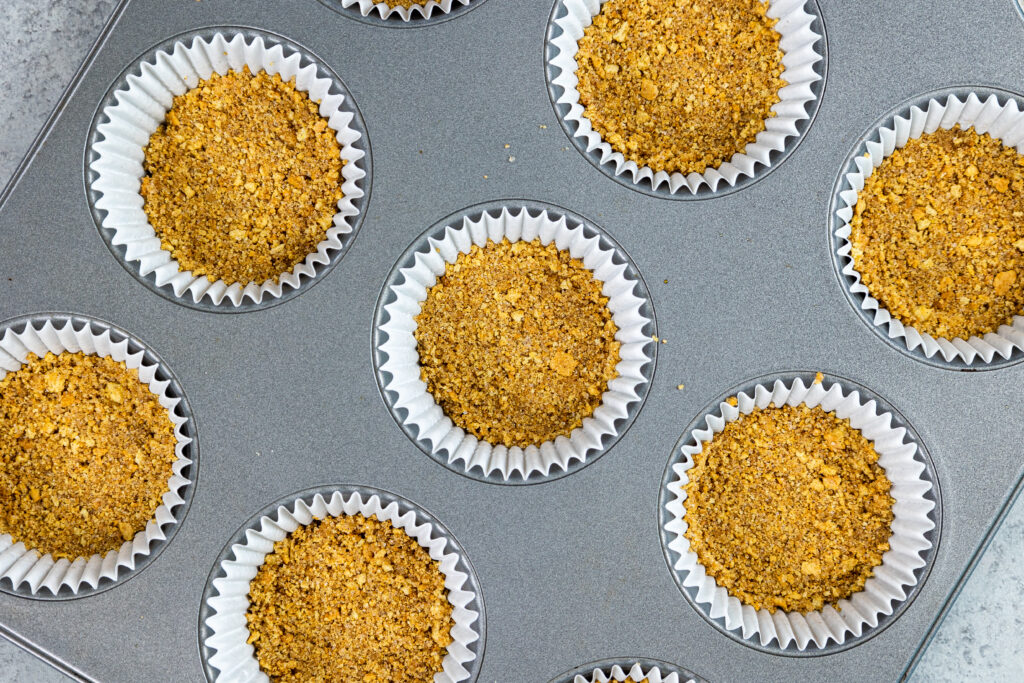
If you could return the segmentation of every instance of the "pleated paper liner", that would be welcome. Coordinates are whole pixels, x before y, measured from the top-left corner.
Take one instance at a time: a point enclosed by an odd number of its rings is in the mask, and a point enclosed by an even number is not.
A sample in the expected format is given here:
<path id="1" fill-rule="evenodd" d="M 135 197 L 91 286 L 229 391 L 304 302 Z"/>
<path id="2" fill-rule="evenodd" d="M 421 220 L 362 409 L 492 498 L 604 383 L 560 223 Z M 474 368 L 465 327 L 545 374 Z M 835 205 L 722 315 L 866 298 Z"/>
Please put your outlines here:
<path id="1" fill-rule="evenodd" d="M 184 33 L 156 46 L 130 65 L 110 90 L 97 112 L 88 141 L 86 181 L 89 201 L 102 238 L 120 263 L 142 283 L 165 298 L 195 308 L 217 311 L 239 311 L 272 306 L 309 288 L 332 268 L 347 251 L 361 223 L 369 187 L 370 159 L 365 126 L 352 98 L 338 76 L 312 52 L 283 37 L 255 29 L 226 27 Z M 343 198 L 339 202 L 333 221 L 314 251 L 275 281 L 226 284 L 222 279 L 215 282 L 186 270 L 163 247 L 145 213 L 140 192 L 145 147 L 171 107 L 174 98 L 195 87 L 215 73 L 222 74 L 247 66 L 253 74 L 263 70 L 286 81 L 294 77 L 296 89 L 309 94 L 341 145 Z"/>
<path id="2" fill-rule="evenodd" d="M 652 683 L 705 683 L 704 679 L 681 667 L 669 663 L 651 659 L 613 658 L 589 663 L 555 678 L 549 683 L 616 683 L 631 679 L 637 683 L 645 679 Z"/>
<path id="3" fill-rule="evenodd" d="M 273 545 L 301 526 L 310 524 L 314 519 L 359 514 L 390 522 L 416 540 L 439 564 L 453 609 L 452 642 L 442 663 L 443 670 L 434 676 L 433 683 L 453 683 L 476 679 L 481 666 L 485 639 L 485 618 L 479 580 L 462 547 L 446 527 L 429 513 L 410 501 L 386 491 L 363 486 L 339 485 L 311 489 L 287 496 L 265 508 L 248 520 L 233 536 L 221 553 L 207 581 L 200 611 L 200 647 L 204 668 L 209 680 L 241 682 L 270 680 L 259 668 L 254 647 L 247 642 L 249 635 L 247 619 L 249 586 Z"/>
<path id="4" fill-rule="evenodd" d="M 493 483 L 519 484 L 549 480 L 579 469 L 608 450 L 632 423 L 645 398 L 654 370 L 657 349 L 654 313 L 647 288 L 631 260 L 607 233 L 581 218 L 556 207 L 535 202 L 512 200 L 468 208 L 445 219 L 423 233 L 402 255 L 386 281 L 375 313 L 374 362 L 381 394 L 402 430 L 428 455 L 455 472 Z M 610 381 L 598 408 L 572 434 L 525 448 L 494 445 L 473 436 L 454 424 L 435 400 L 420 377 L 419 357 L 414 333 L 422 302 L 445 268 L 474 245 L 484 247 L 489 239 L 497 243 L 507 238 L 510 242 L 538 240 L 568 251 L 600 280 L 618 331 L 616 337 L 621 344 L 617 378 Z"/>
<path id="5" fill-rule="evenodd" d="M 416 3 L 407 8 L 397 4 L 393 6 L 384 1 L 368 0 L 319 0 L 325 5 L 345 15 L 360 19 L 368 23 L 396 27 L 411 27 L 437 23 L 447 20 L 476 7 L 485 0 L 428 0 L 422 4 Z"/>
<path id="6" fill-rule="evenodd" d="M 827 44 L 821 12 L 815 0 L 769 0 L 768 16 L 778 20 L 774 28 L 781 36 L 780 46 L 784 54 L 782 78 L 789 84 L 779 90 L 780 101 L 771 108 L 775 116 L 765 120 L 765 130 L 758 134 L 754 142 L 715 169 L 686 174 L 653 169 L 628 160 L 600 137 L 588 119 L 578 91 L 577 64 L 578 43 L 606 0 L 557 0 L 549 20 L 546 50 L 547 77 L 550 97 L 563 128 L 579 151 L 601 172 L 627 187 L 647 194 L 678 199 L 696 199 L 722 195 L 749 185 L 763 177 L 788 157 L 797 147 L 816 115 L 827 72 Z"/>
<path id="7" fill-rule="evenodd" d="M 890 625 L 912 601 L 931 568 L 941 527 L 940 495 L 934 468 L 919 437 L 900 415 L 883 400 L 851 380 L 828 377 L 821 383 L 814 383 L 814 373 L 785 373 L 755 380 L 723 397 L 688 427 L 673 452 L 667 468 L 661 494 L 662 545 L 674 579 L 688 601 L 714 627 L 734 639 L 766 652 L 791 655 L 824 655 L 854 646 Z M 870 441 L 879 455 L 878 462 L 892 483 L 890 494 L 894 499 L 891 545 L 862 591 L 838 602 L 839 610 L 830 605 L 809 613 L 758 610 L 742 603 L 706 573 L 685 535 L 686 484 L 694 456 L 728 424 L 760 407 L 803 404 L 824 409 L 847 421 Z M 739 404 L 734 407 L 725 401 L 735 395 Z"/>
<path id="8" fill-rule="evenodd" d="M 862 282 L 851 255 L 851 222 L 855 207 L 866 180 L 882 162 L 909 141 L 940 129 L 949 129 L 958 124 L 965 129 L 971 127 L 979 134 L 987 133 L 1020 153 L 1024 153 L 1024 97 L 994 88 L 964 86 L 925 93 L 899 106 L 873 125 L 857 143 L 844 164 L 833 193 L 831 209 L 832 253 L 835 268 L 848 298 L 864 321 L 888 344 L 923 362 L 953 369 L 993 369 L 1024 360 L 1024 315 L 1015 315 L 1012 322 L 984 335 L 950 339 L 934 337 L 913 327 L 904 325 L 886 310 Z"/>
<path id="9" fill-rule="evenodd" d="M 104 555 L 55 560 L 50 553 L 43 554 L 6 534 L 0 534 L 0 591 L 38 599 L 63 599 L 79 597 L 106 590 L 128 579 L 154 559 L 173 536 L 184 517 L 192 499 L 198 455 L 195 427 L 190 408 L 175 377 L 156 354 L 127 332 L 97 319 L 69 314 L 40 314 L 15 319 L 0 324 L 0 379 L 21 367 L 31 352 L 42 358 L 47 353 L 82 353 L 110 358 L 138 371 L 139 378 L 159 400 L 174 425 L 176 459 L 160 506 L 142 531 Z"/>

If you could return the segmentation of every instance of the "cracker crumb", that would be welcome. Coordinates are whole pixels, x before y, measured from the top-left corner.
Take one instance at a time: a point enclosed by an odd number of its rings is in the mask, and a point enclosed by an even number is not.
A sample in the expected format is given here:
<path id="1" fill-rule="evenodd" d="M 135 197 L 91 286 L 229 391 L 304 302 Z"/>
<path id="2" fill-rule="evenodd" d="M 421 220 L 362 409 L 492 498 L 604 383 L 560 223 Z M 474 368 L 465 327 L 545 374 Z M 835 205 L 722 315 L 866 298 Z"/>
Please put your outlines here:
<path id="1" fill-rule="evenodd" d="M 114 550 L 147 526 L 167 491 L 176 458 L 174 428 L 167 411 L 135 371 L 112 359 L 78 353 L 47 354 L 42 358 L 30 354 L 22 367 L 0 379 L 0 531 L 42 553 L 72 560 Z"/>
<path id="2" fill-rule="evenodd" d="M 847 422 L 824 410 L 803 405 L 761 408 L 730 423 L 696 454 L 686 487 L 686 537 L 709 575 L 745 604 L 771 611 L 810 612 L 860 592 L 890 546 L 893 501 L 889 493 L 891 487 L 872 444 Z"/>
<path id="3" fill-rule="evenodd" d="M 216 74 L 174 99 L 172 107 L 146 147 L 141 191 L 147 216 L 162 244 L 183 269 L 227 284 L 274 281 L 314 252 L 330 227 L 343 193 L 341 146 L 309 94 L 296 90 L 294 78 L 286 82 L 263 71 L 252 75 L 247 68 Z"/>
<path id="4" fill-rule="evenodd" d="M 813 384 L 821 384 L 824 378 L 824 374 L 819 371 L 820 372 L 816 372 L 813 382 Z"/>
<path id="5" fill-rule="evenodd" d="M 785 85 L 779 34 L 773 27 L 777 21 L 766 16 L 767 3 L 757 0 L 607 0 L 580 40 L 577 57 L 580 100 L 586 115 L 602 138 L 628 159 L 659 171 L 689 173 L 718 167 L 754 140 L 774 114 L 770 108 L 780 100 L 779 91 Z"/>
<path id="6" fill-rule="evenodd" d="M 422 381 L 449 418 L 473 435 L 490 443 L 524 447 L 568 435 L 598 408 L 609 381 L 617 377 L 620 343 L 614 339 L 617 331 L 600 283 L 580 261 L 551 243 L 501 241 L 459 255 L 429 291 L 415 322 Z"/>
<path id="7" fill-rule="evenodd" d="M 990 136 L 957 126 L 912 139 L 882 162 L 867 181 L 855 207 L 850 240 L 854 265 L 870 293 L 900 322 L 937 338 L 965 338 L 992 332 L 1024 311 L 1024 283 L 1017 273 L 1024 271 L 1024 256 L 1018 246 L 1024 239 L 1024 157 Z"/>
<path id="8" fill-rule="evenodd" d="M 248 618 L 249 638 L 262 671 L 275 681 L 295 683 L 302 681 L 428 681 L 442 671 L 442 662 L 452 641 L 453 611 L 439 566 L 419 543 L 391 523 L 357 515 L 321 518 L 278 541 L 250 584 Z"/>

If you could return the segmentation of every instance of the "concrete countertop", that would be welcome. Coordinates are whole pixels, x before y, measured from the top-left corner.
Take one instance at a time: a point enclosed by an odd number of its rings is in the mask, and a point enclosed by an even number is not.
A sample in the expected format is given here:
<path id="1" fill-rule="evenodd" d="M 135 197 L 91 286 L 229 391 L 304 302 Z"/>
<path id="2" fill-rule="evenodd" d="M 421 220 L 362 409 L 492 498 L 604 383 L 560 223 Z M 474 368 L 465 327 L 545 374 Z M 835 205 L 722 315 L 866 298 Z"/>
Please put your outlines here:
<path id="1" fill-rule="evenodd" d="M 0 120 L 0 187 L 5 185 L 117 2 L 111 0 L 6 0 L 0 4 L 0 25 L 4 39 L 0 43 Z M 1003 681 L 1022 680 L 1024 669 L 1024 649 L 1019 646 L 1020 633 L 1024 630 L 1024 618 L 1017 608 L 1024 598 L 1024 500 L 1017 503 L 927 651 L 912 681 Z M 31 682 L 47 683 L 66 680 L 63 675 L 0 637 L 0 683 Z"/>

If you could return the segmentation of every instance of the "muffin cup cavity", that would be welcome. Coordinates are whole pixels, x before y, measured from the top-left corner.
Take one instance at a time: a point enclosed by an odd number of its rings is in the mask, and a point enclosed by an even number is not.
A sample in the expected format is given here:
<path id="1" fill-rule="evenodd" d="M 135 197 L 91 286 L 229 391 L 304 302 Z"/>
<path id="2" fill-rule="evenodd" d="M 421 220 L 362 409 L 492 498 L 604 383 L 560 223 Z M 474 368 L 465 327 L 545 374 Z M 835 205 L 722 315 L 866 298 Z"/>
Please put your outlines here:
<path id="1" fill-rule="evenodd" d="M 657 345 L 652 338 L 656 333 L 653 309 L 645 286 L 631 261 L 611 238 L 582 219 L 548 206 L 500 204 L 481 210 L 471 208 L 443 220 L 418 238 L 392 270 L 381 294 L 375 318 L 374 362 L 382 395 L 397 422 L 423 451 L 454 471 L 493 483 L 530 483 L 573 471 L 607 451 L 628 427 L 641 407 L 653 374 Z M 469 434 L 446 416 L 421 379 L 414 322 L 429 291 L 450 264 L 474 245 L 482 246 L 507 239 L 511 242 L 539 240 L 545 246 L 552 243 L 581 261 L 603 284 L 602 292 L 618 330 L 615 339 L 621 343 L 617 377 L 610 381 L 599 406 L 572 434 L 527 447 L 494 445 Z"/>
<path id="2" fill-rule="evenodd" d="M 996 331 L 964 339 L 937 338 L 902 323 L 889 313 L 864 285 L 851 255 L 851 223 L 859 195 L 868 179 L 884 160 L 912 139 L 957 125 L 964 129 L 972 127 L 980 134 L 986 133 L 1024 155 L 1024 97 L 990 88 L 972 88 L 966 87 L 933 92 L 916 98 L 892 111 L 872 127 L 855 146 L 843 166 L 832 197 L 832 253 L 835 267 L 849 299 L 863 319 L 888 343 L 920 360 L 941 366 L 960 369 L 989 369 L 1021 360 L 1024 349 L 1024 315 L 1015 315 L 1011 324 L 1001 325 Z"/>
<path id="3" fill-rule="evenodd" d="M 119 329 L 94 319 L 65 315 L 40 315 L 8 321 L 0 327 L 0 379 L 22 367 L 30 353 L 41 357 L 48 353 L 81 353 L 109 358 L 137 371 L 140 379 L 158 399 L 174 426 L 176 460 L 162 502 L 144 529 L 118 547 L 102 555 L 96 554 L 71 561 L 65 558 L 55 560 L 51 554 L 43 554 L 6 534 L 0 534 L 0 590 L 22 596 L 46 599 L 79 597 L 105 589 L 131 576 L 156 555 L 170 539 L 185 515 L 193 493 L 197 455 L 194 424 L 189 407 L 174 377 L 154 353 Z"/>
<path id="4" fill-rule="evenodd" d="M 222 552 L 207 582 L 200 614 L 201 648 L 204 666 L 210 680 L 265 681 L 269 678 L 260 670 L 253 645 L 247 643 L 249 632 L 246 616 L 249 606 L 249 586 L 273 546 L 298 528 L 320 518 L 359 514 L 392 523 L 418 542 L 440 566 L 453 610 L 452 642 L 443 661 L 443 671 L 435 674 L 434 683 L 453 683 L 476 678 L 482 661 L 485 629 L 482 598 L 477 577 L 462 548 L 448 530 L 430 514 L 409 501 L 385 491 L 359 486 L 331 486 L 293 494 L 261 511 L 242 526 Z"/>
<path id="5" fill-rule="evenodd" d="M 593 127 L 580 100 L 577 75 L 579 42 L 606 0 L 557 0 L 549 24 L 546 61 L 549 92 L 562 125 L 574 145 L 602 172 L 622 184 L 642 192 L 679 199 L 703 198 L 722 194 L 749 184 L 762 177 L 779 164 L 796 148 L 816 114 L 824 84 L 827 61 L 827 50 L 821 13 L 814 0 L 769 0 L 768 17 L 778 20 L 774 29 L 780 34 L 784 71 L 781 77 L 788 84 L 779 90 L 780 101 L 771 107 L 776 116 L 765 119 L 765 130 L 759 133 L 754 141 L 717 168 L 709 168 L 701 173 L 668 172 L 639 165 L 611 147 Z"/>
<path id="6" fill-rule="evenodd" d="M 932 465 L 917 435 L 879 399 L 849 380 L 814 382 L 804 373 L 789 373 L 774 379 L 759 380 L 736 393 L 737 407 L 722 399 L 687 429 L 674 451 L 666 470 L 661 500 L 664 551 L 675 581 L 692 605 L 713 625 L 731 637 L 764 651 L 785 654 L 822 654 L 855 645 L 879 631 L 901 613 L 924 580 L 932 562 L 940 524 L 939 492 Z M 693 466 L 693 457 L 730 422 L 770 404 L 797 406 L 801 403 L 833 413 L 845 420 L 872 442 L 879 455 L 878 462 L 892 483 L 890 494 L 894 500 L 889 549 L 862 590 L 839 602 L 839 610 L 830 605 L 809 613 L 757 610 L 734 597 L 707 574 L 685 535 L 687 473 Z"/>
<path id="7" fill-rule="evenodd" d="M 102 238 L 125 267 L 150 288 L 177 303 L 213 310 L 241 310 L 272 305 L 312 285 L 344 256 L 361 222 L 369 181 L 369 159 L 365 128 L 351 96 L 335 73 L 309 51 L 281 37 L 256 30 L 224 28 L 183 34 L 155 47 L 129 67 L 109 93 L 96 115 L 87 152 L 87 192 Z M 341 170 L 343 195 L 331 224 L 314 252 L 273 281 L 226 284 L 225 280 L 212 281 L 184 270 L 162 245 L 146 215 L 140 190 L 146 146 L 170 109 L 175 97 L 189 91 L 215 73 L 222 75 L 247 66 L 252 73 L 263 71 L 287 81 L 295 77 L 295 87 L 319 104 L 319 112 L 336 135 L 345 164 Z"/>
<path id="8" fill-rule="evenodd" d="M 373 0 L 322 0 L 326 4 L 340 7 L 347 13 L 355 13 L 364 18 L 371 18 L 393 23 L 397 22 L 419 24 L 429 20 L 436 20 L 444 17 L 459 9 L 468 7 L 471 2 L 480 2 L 484 0 L 428 0 L 423 4 L 413 4 L 408 8 L 400 5 L 392 6 L 387 3 Z"/>
<path id="9" fill-rule="evenodd" d="M 550 683 L 619 683 L 627 680 L 640 681 L 646 679 L 651 683 L 702 683 L 703 679 L 680 667 L 664 662 L 648 659 L 610 659 L 589 663 L 553 679 Z"/>

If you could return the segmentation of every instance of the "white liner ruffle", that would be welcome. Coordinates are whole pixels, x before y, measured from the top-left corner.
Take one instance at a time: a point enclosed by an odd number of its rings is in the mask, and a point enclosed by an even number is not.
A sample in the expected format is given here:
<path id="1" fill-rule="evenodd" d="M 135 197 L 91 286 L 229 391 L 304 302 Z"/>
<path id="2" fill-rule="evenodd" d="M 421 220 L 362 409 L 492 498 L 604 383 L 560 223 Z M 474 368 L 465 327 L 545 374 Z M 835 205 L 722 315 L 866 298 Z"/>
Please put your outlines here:
<path id="1" fill-rule="evenodd" d="M 103 139 L 92 146 L 97 158 L 89 166 L 97 175 L 91 186 L 99 195 L 95 207 L 106 212 L 101 226 L 112 231 L 111 244 L 126 247 L 125 260 L 134 263 L 142 277 L 152 274 L 158 286 L 169 285 L 179 298 L 189 294 L 196 303 L 206 298 L 218 305 L 226 300 L 237 307 L 247 298 L 255 303 L 282 296 L 286 287 L 296 289 L 331 260 L 331 253 L 343 248 L 342 237 L 353 231 L 353 219 L 360 212 L 352 201 L 365 195 L 358 183 L 367 175 L 360 162 L 366 153 L 359 145 L 361 134 L 350 126 L 355 114 L 341 93 L 331 93 L 332 80 L 319 77 L 315 60 L 302 67 L 300 52 L 257 36 L 248 40 L 242 33 L 215 33 L 210 40 L 197 36 L 188 43 L 177 41 L 171 53 L 163 51 L 138 65 L 127 79 L 127 87 L 115 93 L 116 102 L 102 110 L 107 121 L 97 127 Z M 246 64 L 253 73 L 263 71 L 287 81 L 295 77 L 297 90 L 307 92 L 313 101 L 319 101 L 319 114 L 327 119 L 341 146 L 340 157 L 348 162 L 342 167 L 343 194 L 332 224 L 314 252 L 274 281 L 229 284 L 185 271 L 162 246 L 145 213 L 140 192 L 145 147 L 173 104 L 173 98 L 190 90 L 215 72 L 224 76 L 229 70 L 241 70 Z"/>
<path id="2" fill-rule="evenodd" d="M 598 149 L 601 163 L 616 177 L 627 173 L 636 185 L 648 180 L 655 190 L 664 185 L 672 195 L 684 188 L 694 194 L 705 185 L 715 192 L 723 182 L 732 187 L 742 177 L 753 177 L 759 166 L 771 167 L 771 153 L 784 150 L 789 139 L 799 135 L 798 122 L 809 118 L 808 106 L 815 98 L 812 85 L 823 78 L 813 67 L 824 58 L 816 46 L 823 42 L 823 36 L 811 28 L 815 17 L 804 10 L 805 0 L 769 0 L 768 16 L 778 20 L 774 28 L 781 36 L 784 72 L 781 76 L 788 84 L 779 90 L 780 101 L 772 107 L 775 116 L 765 120 L 765 130 L 758 134 L 754 142 L 715 169 L 709 168 L 702 173 L 669 173 L 638 165 L 611 148 L 593 128 L 579 100 L 576 56 L 579 49 L 578 42 L 606 0 L 560 0 L 555 15 L 565 15 L 554 21 L 564 32 L 551 43 L 556 49 L 550 63 L 554 70 L 552 82 L 563 90 L 556 103 L 570 105 L 565 119 L 588 153 Z"/>
<path id="3" fill-rule="evenodd" d="M 842 225 L 834 232 L 840 243 L 836 251 L 840 259 L 845 285 L 851 278 L 853 283 L 847 285 L 852 293 L 862 298 L 859 304 L 862 310 L 873 313 L 872 324 L 884 329 L 888 338 L 901 341 L 910 351 L 920 348 L 928 359 L 938 354 L 948 362 L 958 359 L 967 364 L 978 362 L 991 363 L 997 356 L 1008 359 L 1015 349 L 1024 349 L 1024 316 L 1016 314 L 1011 325 L 1002 325 L 994 332 L 978 337 L 947 339 L 933 337 L 912 327 L 904 325 L 879 304 L 862 282 L 851 255 L 851 224 L 859 193 L 864 188 L 866 179 L 897 149 L 905 146 L 908 141 L 934 132 L 940 128 L 949 129 L 958 124 L 964 129 L 972 127 L 980 134 L 987 133 L 1024 155 L 1024 110 L 1014 98 L 1002 105 L 994 94 L 983 100 L 974 92 L 962 100 L 952 94 L 942 99 L 930 98 L 926 110 L 914 105 L 906 114 L 895 116 L 871 134 L 866 142 L 867 156 L 858 156 L 853 160 L 857 170 L 846 173 L 838 198 L 836 214 Z"/>
<path id="4" fill-rule="evenodd" d="M 250 584 L 275 544 L 300 526 L 308 525 L 316 518 L 361 514 L 365 517 L 373 516 L 403 530 L 429 552 L 430 557 L 439 563 L 453 608 L 451 636 L 453 640 L 442 663 L 443 671 L 434 675 L 434 683 L 454 683 L 467 679 L 471 673 L 467 667 L 476 657 L 470 646 L 479 639 L 478 612 L 467 607 L 477 597 L 468 583 L 468 575 L 457 569 L 460 556 L 447 547 L 449 542 L 412 509 L 402 510 L 396 501 L 384 506 L 377 494 L 365 497 L 358 492 L 349 493 L 347 497 L 336 490 L 328 499 L 317 493 L 310 506 L 300 499 L 289 505 L 280 505 L 273 516 L 263 516 L 256 525 L 246 530 L 246 543 L 233 544 L 230 557 L 220 564 L 226 575 L 213 581 L 216 594 L 209 597 L 207 603 L 213 614 L 205 622 L 212 632 L 204 643 L 213 651 L 209 661 L 219 672 L 218 679 L 237 682 L 270 680 L 259 668 L 254 647 L 246 642 L 249 636 L 247 618 Z"/>
<path id="5" fill-rule="evenodd" d="M 429 239 L 429 251 L 416 253 L 415 265 L 402 269 L 396 283 L 389 285 L 397 299 L 385 307 L 389 320 L 381 328 L 388 340 L 379 347 L 388 356 L 381 368 L 392 376 L 384 389 L 398 394 L 393 408 L 408 411 L 403 423 L 415 428 L 419 441 L 436 453 L 447 450 L 449 463 L 463 461 L 466 472 L 477 466 L 487 475 L 497 470 L 506 481 L 516 472 L 525 479 L 538 472 L 546 476 L 555 467 L 565 470 L 573 460 L 584 461 L 590 452 L 601 449 L 604 437 L 616 434 L 616 421 L 627 417 L 630 405 L 640 399 L 639 389 L 646 381 L 642 370 L 652 359 L 645 349 L 653 340 L 643 330 L 652 321 L 640 312 L 645 300 L 633 293 L 637 282 L 626 277 L 626 263 L 613 263 L 614 250 L 601 247 L 599 237 L 585 237 L 582 224 L 570 228 L 564 217 L 553 220 L 545 211 L 534 217 L 525 208 L 505 208 L 493 215 L 487 212 L 476 222 L 464 217 L 460 227 L 447 226 L 442 239 Z M 460 253 L 468 253 L 474 244 L 483 248 L 489 239 L 497 243 L 507 238 L 510 242 L 539 240 L 544 246 L 553 242 L 579 260 L 603 283 L 603 295 L 609 298 L 608 307 L 618 328 L 616 339 L 621 343 L 617 377 L 610 381 L 597 410 L 569 435 L 525 448 L 493 445 L 467 433 L 446 416 L 421 379 L 415 331 L 417 316 L 430 288 L 445 271 L 446 263 L 454 263 Z"/>
<path id="6" fill-rule="evenodd" d="M 78 330 L 69 320 L 48 321 L 37 330 L 31 323 L 21 334 L 7 328 L 0 337 L 0 379 L 21 367 L 31 352 L 42 358 L 47 353 L 79 352 L 110 358 L 138 371 L 139 378 L 160 401 L 174 426 L 176 460 L 162 502 L 145 528 L 118 548 L 103 555 L 95 554 L 88 558 L 54 560 L 53 556 L 28 548 L 21 541 L 15 542 L 10 534 L 0 534 L 0 577 L 9 579 L 17 589 L 26 586 L 33 595 L 46 591 L 55 595 L 64 585 L 77 595 L 83 584 L 96 588 L 103 579 L 116 580 L 123 569 L 130 571 L 135 568 L 137 558 L 149 555 L 153 542 L 166 540 L 165 527 L 175 523 L 172 510 L 185 503 L 180 491 L 191 481 L 183 475 L 183 469 L 193 463 L 185 454 L 184 449 L 192 440 L 184 435 L 183 428 L 187 420 L 173 412 L 182 399 L 169 396 L 170 381 L 156 379 L 160 365 L 146 361 L 142 349 L 131 353 L 128 340 L 112 341 L 109 328 L 96 335 L 87 324 Z"/>
<path id="7" fill-rule="evenodd" d="M 385 2 L 374 2 L 374 0 L 340 0 L 341 6 L 345 8 L 355 7 L 364 17 L 374 13 L 378 14 L 383 20 L 395 16 L 406 22 L 418 17 L 428 19 L 435 15 L 443 15 L 451 12 L 453 6 L 467 6 L 471 0 L 429 0 L 424 5 L 414 4 L 409 8 L 398 6 L 392 7 Z"/>
<path id="8" fill-rule="evenodd" d="M 877 626 L 880 616 L 893 614 L 895 604 L 902 602 L 916 581 L 914 572 L 926 563 L 922 555 L 932 545 L 925 535 L 935 527 L 929 515 L 935 504 L 924 496 L 933 486 L 925 477 L 925 465 L 913 459 L 918 448 L 915 442 L 905 442 L 907 429 L 893 426 L 892 413 L 879 413 L 875 400 L 863 401 L 858 391 L 845 392 L 838 382 L 826 389 L 821 383 L 807 386 L 798 377 L 789 387 L 780 379 L 771 386 L 757 385 L 752 396 L 740 392 L 736 408 L 723 401 L 716 412 L 707 415 L 703 426 L 692 433 L 697 445 L 681 447 L 686 460 L 672 466 L 674 476 L 667 487 L 674 498 L 665 506 L 673 518 L 664 526 L 671 540 L 667 546 L 680 557 L 673 564 L 685 587 L 698 589 L 695 599 L 713 619 L 723 619 L 727 630 L 741 630 L 743 639 L 759 638 L 761 646 L 768 646 L 774 639 L 782 650 L 792 645 L 802 651 L 809 647 L 824 648 L 830 640 L 842 645 L 849 633 L 858 638 L 865 630 Z M 846 420 L 872 442 L 879 455 L 878 462 L 892 483 L 890 495 L 895 499 L 890 547 L 861 592 L 839 602 L 840 611 L 827 604 L 822 610 L 806 613 L 760 610 L 742 603 L 706 573 L 684 534 L 688 526 L 684 520 L 687 472 L 693 465 L 692 459 L 726 424 L 769 404 L 796 406 L 803 403 L 810 407 L 818 406 Z"/>
<path id="9" fill-rule="evenodd" d="M 608 673 L 599 668 L 595 668 L 590 676 L 576 675 L 571 683 L 600 683 L 621 682 L 629 678 L 636 682 L 646 679 L 651 683 L 693 683 L 693 679 L 681 677 L 677 672 L 664 670 L 657 666 L 652 666 L 646 669 L 637 663 L 625 670 L 622 666 L 616 665 L 612 666 Z"/>

